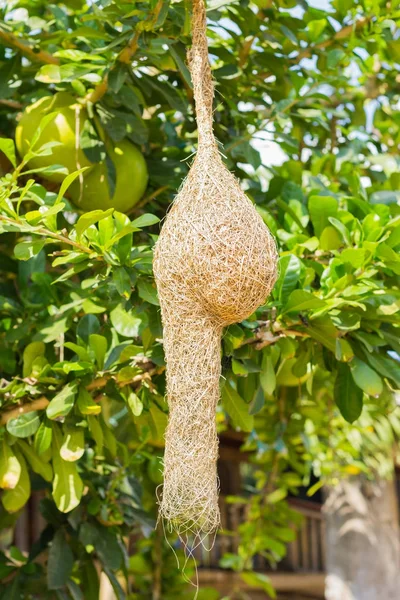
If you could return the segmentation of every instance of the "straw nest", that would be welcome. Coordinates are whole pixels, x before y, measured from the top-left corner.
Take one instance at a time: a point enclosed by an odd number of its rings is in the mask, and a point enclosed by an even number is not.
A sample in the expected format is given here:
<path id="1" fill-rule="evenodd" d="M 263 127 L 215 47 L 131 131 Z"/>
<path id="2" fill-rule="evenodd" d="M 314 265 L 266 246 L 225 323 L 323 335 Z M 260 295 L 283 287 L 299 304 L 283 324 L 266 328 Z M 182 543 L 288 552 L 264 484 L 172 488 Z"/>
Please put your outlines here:
<path id="1" fill-rule="evenodd" d="M 167 394 L 170 414 L 166 435 L 164 466 L 164 484 L 159 514 L 180 533 L 209 534 L 219 526 L 217 461 L 218 453 L 215 412 L 220 395 L 219 382 L 221 371 L 220 347 L 223 327 L 246 318 L 265 301 L 275 281 L 277 273 L 277 256 L 275 242 L 262 219 L 222 161 L 212 130 L 213 84 L 207 51 L 204 0 L 193 0 L 193 45 L 188 57 L 193 82 L 199 143 L 197 155 L 164 223 L 154 254 L 154 272 L 160 300 L 164 333 L 164 345 L 167 368 Z"/>

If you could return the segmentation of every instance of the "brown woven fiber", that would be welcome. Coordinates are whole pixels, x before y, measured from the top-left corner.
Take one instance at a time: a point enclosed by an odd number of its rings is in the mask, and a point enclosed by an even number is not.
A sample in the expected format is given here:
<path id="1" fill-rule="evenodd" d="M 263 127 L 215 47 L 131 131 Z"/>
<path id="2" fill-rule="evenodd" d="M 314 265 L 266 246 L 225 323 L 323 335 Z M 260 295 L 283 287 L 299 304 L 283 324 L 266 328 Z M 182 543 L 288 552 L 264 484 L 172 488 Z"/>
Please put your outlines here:
<path id="1" fill-rule="evenodd" d="M 193 42 L 188 58 L 193 83 L 198 129 L 198 150 L 191 169 L 180 190 L 164 223 L 154 254 L 154 272 L 160 300 L 164 332 L 164 345 L 167 367 L 167 394 L 170 413 L 166 436 L 164 467 L 164 484 L 159 514 L 181 535 L 192 533 L 205 535 L 216 530 L 219 525 L 217 462 L 218 452 L 215 413 L 220 394 L 219 383 L 221 372 L 221 337 L 224 326 L 244 320 L 264 303 L 277 277 L 277 254 L 274 240 L 252 203 L 244 194 L 235 178 L 223 164 L 213 133 L 212 108 L 214 89 L 208 57 L 204 0 L 193 0 Z"/>

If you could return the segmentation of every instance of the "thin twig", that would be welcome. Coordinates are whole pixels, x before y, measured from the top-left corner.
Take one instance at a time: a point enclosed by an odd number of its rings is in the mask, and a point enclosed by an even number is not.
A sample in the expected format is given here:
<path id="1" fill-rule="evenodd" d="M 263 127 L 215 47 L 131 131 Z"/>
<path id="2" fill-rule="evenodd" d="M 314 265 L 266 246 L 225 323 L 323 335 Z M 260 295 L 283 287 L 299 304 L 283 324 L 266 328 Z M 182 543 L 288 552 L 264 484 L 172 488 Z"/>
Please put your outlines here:
<path id="1" fill-rule="evenodd" d="M 350 36 L 354 31 L 358 31 L 367 25 L 371 21 L 372 17 L 365 17 L 349 25 L 344 27 L 335 33 L 335 35 L 331 38 L 313 46 L 307 48 L 302 51 L 296 56 L 294 60 L 295 64 L 299 63 L 303 59 L 311 56 L 315 51 L 320 50 L 324 50 L 328 47 L 334 44 L 335 41 L 344 39 Z"/>
<path id="2" fill-rule="evenodd" d="M 34 234 L 55 239 L 61 242 L 72 246 L 88 254 L 92 254 L 94 251 L 76 242 L 60 234 L 49 231 L 44 228 L 40 228 L 33 231 L 30 233 Z M 0 215 L 0 220 L 17 226 L 21 225 L 18 221 L 2 215 Z"/>
<path id="3" fill-rule="evenodd" d="M 23 108 L 23 104 L 17 101 L 6 99 L 0 99 L 0 105 L 2 105 L 15 110 L 20 110 Z"/>

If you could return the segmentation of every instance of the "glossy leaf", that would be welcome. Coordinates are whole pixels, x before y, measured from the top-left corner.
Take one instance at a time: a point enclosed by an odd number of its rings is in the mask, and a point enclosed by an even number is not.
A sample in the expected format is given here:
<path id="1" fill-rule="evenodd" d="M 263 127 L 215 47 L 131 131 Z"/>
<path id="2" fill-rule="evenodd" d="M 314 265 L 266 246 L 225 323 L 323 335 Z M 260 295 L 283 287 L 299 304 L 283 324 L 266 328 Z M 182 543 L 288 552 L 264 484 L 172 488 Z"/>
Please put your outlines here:
<path id="1" fill-rule="evenodd" d="M 235 389 L 231 386 L 229 382 L 226 382 L 222 389 L 222 403 L 224 408 L 227 412 L 232 421 L 233 426 L 244 431 L 252 431 L 254 424 L 254 420 L 253 416 L 249 414 L 249 407 L 239 395 Z"/>
<path id="2" fill-rule="evenodd" d="M 92 397 L 88 391 L 86 390 L 84 386 L 80 386 L 78 395 L 77 400 L 77 406 L 80 412 L 84 415 L 96 415 L 101 413 L 101 405 L 94 402 Z"/>
<path id="3" fill-rule="evenodd" d="M 51 482 L 53 477 L 53 471 L 51 465 L 43 460 L 27 442 L 20 440 L 18 443 L 18 447 L 22 452 L 27 462 L 35 473 L 39 474 L 46 482 Z"/>
<path id="4" fill-rule="evenodd" d="M 79 504 L 83 491 L 83 483 L 78 473 L 75 462 L 67 462 L 61 458 L 61 451 L 63 440 L 61 432 L 58 425 L 53 425 L 53 439 L 52 443 L 53 457 L 53 466 L 54 474 L 52 494 L 55 502 L 59 511 L 66 513 L 74 509 Z"/>
<path id="5" fill-rule="evenodd" d="M 79 460 L 83 456 L 85 448 L 84 438 L 84 434 L 82 428 L 67 428 L 60 451 L 60 455 L 63 460 L 69 462 L 73 462 Z"/>
<path id="6" fill-rule="evenodd" d="M 17 486 L 21 473 L 21 465 L 9 444 L 4 436 L 0 443 L 0 487 L 4 489 L 13 489 Z"/>
<path id="7" fill-rule="evenodd" d="M 284 309 L 284 313 L 291 312 L 297 312 L 321 308 L 325 306 L 325 302 L 316 296 L 308 292 L 301 290 L 294 290 L 290 295 L 287 303 Z"/>
<path id="8" fill-rule="evenodd" d="M 66 385 L 51 401 L 46 410 L 47 417 L 52 420 L 58 419 L 67 415 L 71 410 L 74 404 L 75 398 L 77 391 L 77 382 L 74 381 Z"/>
<path id="9" fill-rule="evenodd" d="M 356 357 L 351 361 L 351 372 L 354 380 L 358 387 L 363 390 L 367 394 L 373 396 L 379 396 L 383 390 L 383 383 L 381 377 L 363 361 Z"/>
<path id="10" fill-rule="evenodd" d="M 341 363 L 338 369 L 334 389 L 335 401 L 340 410 L 341 413 L 346 420 L 351 423 L 355 421 L 360 416 L 363 406 L 363 391 L 356 385 L 352 376 L 350 368 L 346 364 Z"/>
<path id="11" fill-rule="evenodd" d="M 8 432 L 16 437 L 21 438 L 25 438 L 30 436 L 34 434 L 38 429 L 40 425 L 40 420 L 39 415 L 37 411 L 33 411 L 23 414 L 13 419 L 8 420 L 6 426 Z"/>
<path id="12" fill-rule="evenodd" d="M 65 532 L 61 529 L 56 532 L 50 547 L 47 566 L 47 582 L 49 590 L 56 590 L 64 587 L 67 582 L 72 570 L 74 562 L 74 557 L 70 547 L 67 542 Z"/>
<path id="13" fill-rule="evenodd" d="M 16 450 L 15 455 L 20 465 L 21 470 L 18 482 L 13 488 L 6 489 L 1 496 L 2 503 L 6 511 L 12 513 L 17 512 L 26 504 L 30 497 L 31 489 L 29 474 L 26 463 L 20 452 Z"/>

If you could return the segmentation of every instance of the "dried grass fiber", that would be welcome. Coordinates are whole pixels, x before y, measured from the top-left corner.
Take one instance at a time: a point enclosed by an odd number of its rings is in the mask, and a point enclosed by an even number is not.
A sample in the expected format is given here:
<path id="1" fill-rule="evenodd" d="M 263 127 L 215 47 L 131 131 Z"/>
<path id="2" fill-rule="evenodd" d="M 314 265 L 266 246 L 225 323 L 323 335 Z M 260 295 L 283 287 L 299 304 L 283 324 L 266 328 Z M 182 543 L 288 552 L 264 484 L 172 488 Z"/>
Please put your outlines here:
<path id="1" fill-rule="evenodd" d="M 195 159 L 164 223 L 154 254 L 154 271 L 161 307 L 167 368 L 167 394 L 170 414 L 166 435 L 164 466 L 164 483 L 159 513 L 181 535 L 192 533 L 205 535 L 216 530 L 219 524 L 217 461 L 218 453 L 215 413 L 220 394 L 219 383 L 221 372 L 220 346 L 223 327 L 246 318 L 265 301 L 274 284 L 277 274 L 277 255 L 275 243 L 268 229 L 250 201 L 242 191 L 236 179 L 223 164 L 213 133 L 212 108 L 214 89 L 208 57 L 204 0 L 193 0 L 193 45 L 187 56 L 193 82 L 198 130 L 198 149 Z"/>

